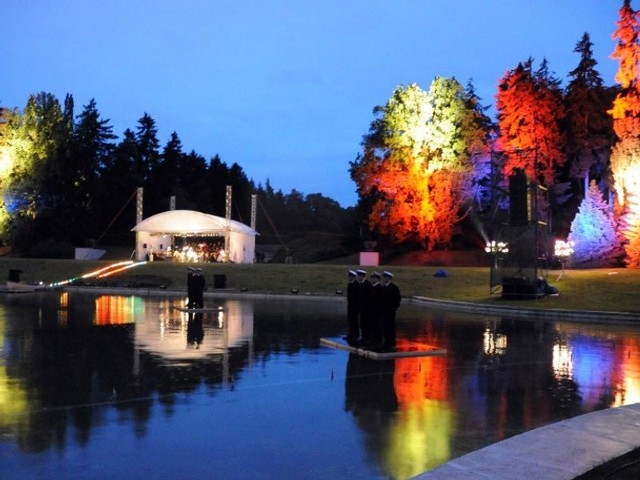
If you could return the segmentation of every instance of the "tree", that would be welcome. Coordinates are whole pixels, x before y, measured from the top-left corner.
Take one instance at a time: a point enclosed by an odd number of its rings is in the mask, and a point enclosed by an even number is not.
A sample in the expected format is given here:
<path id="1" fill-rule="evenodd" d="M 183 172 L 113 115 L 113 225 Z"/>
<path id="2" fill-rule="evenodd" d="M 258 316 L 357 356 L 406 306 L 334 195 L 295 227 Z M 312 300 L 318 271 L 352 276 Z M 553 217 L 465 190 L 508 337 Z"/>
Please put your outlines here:
<path id="1" fill-rule="evenodd" d="M 619 19 L 613 37 L 618 40 L 611 58 L 618 59 L 619 65 L 615 78 L 622 88 L 614 100 L 611 112 L 615 132 L 619 139 L 611 152 L 611 168 L 615 185 L 617 203 L 622 216 L 621 222 L 626 243 L 626 264 L 632 267 L 640 267 L 640 76 L 640 13 L 631 9 L 630 0 L 625 0 L 619 12 Z"/>
<path id="2" fill-rule="evenodd" d="M 147 180 L 145 183 L 145 210 L 149 216 L 169 209 L 171 196 L 181 196 L 183 192 L 180 182 L 180 167 L 184 154 L 182 151 L 182 144 L 176 132 L 172 132 L 171 136 L 157 162 L 150 168 Z"/>
<path id="3" fill-rule="evenodd" d="M 59 207 L 59 214 L 69 220 L 68 224 L 72 231 L 74 242 L 78 244 L 87 238 L 94 238 L 105 225 L 105 218 L 101 215 L 102 209 L 100 203 L 102 184 L 100 180 L 100 173 L 107 165 L 115 147 L 113 142 L 117 137 L 113 133 L 108 119 L 102 119 L 97 107 L 95 99 L 91 99 L 78 116 L 74 129 L 70 146 L 68 160 L 61 172 L 59 186 L 61 194 L 61 199 Z"/>
<path id="4" fill-rule="evenodd" d="M 63 163 L 63 157 L 68 146 L 70 132 L 59 103 L 55 96 L 49 93 L 43 92 L 30 96 L 23 115 L 14 117 L 12 143 L 12 165 L 7 184 L 7 199 L 12 221 L 7 240 L 25 249 L 42 239 L 62 232 L 42 213 L 56 203 L 51 164 Z M 39 224 L 35 224 L 35 219 L 40 216 Z"/>
<path id="5" fill-rule="evenodd" d="M 357 185 L 361 200 L 370 205 L 368 218 L 369 228 L 397 243 L 416 241 L 428 250 L 445 245 L 451 240 L 454 225 L 460 220 L 463 203 L 470 197 L 471 158 L 477 149 L 482 148 L 487 135 L 465 89 L 454 79 L 436 77 L 427 93 L 415 84 L 396 88 L 386 105 L 374 109 L 375 117 L 363 142 L 363 152 L 350 167 L 351 177 Z"/>
<path id="6" fill-rule="evenodd" d="M 607 170 L 609 154 L 613 141 L 613 130 L 612 119 L 607 113 L 608 105 L 611 100 L 608 91 L 604 86 L 599 72 L 595 68 L 598 62 L 593 58 L 592 43 L 587 32 L 586 32 L 573 50 L 581 55 L 578 66 L 569 73 L 570 80 L 565 91 L 565 109 L 566 115 L 563 128 L 567 139 L 567 155 L 569 167 L 569 177 L 578 181 L 573 183 L 577 186 L 582 185 L 582 181 L 585 177 L 592 176 L 603 181 Z"/>
<path id="7" fill-rule="evenodd" d="M 515 69 L 507 72 L 500 82 L 496 96 L 496 106 L 498 113 L 499 133 L 496 144 L 505 156 L 504 175 L 509 178 L 517 169 L 522 169 L 530 180 L 538 182 L 547 187 L 554 185 L 557 170 L 565 164 L 564 143 L 559 127 L 564 114 L 561 91 L 557 80 L 552 77 L 548 71 L 547 64 L 544 60 L 537 72 L 532 71 L 532 58 L 524 63 L 519 63 Z"/>
<path id="8" fill-rule="evenodd" d="M 568 239 L 574 246 L 574 251 L 571 257 L 572 264 L 576 265 L 587 264 L 591 266 L 609 266 L 613 265 L 622 252 L 621 243 L 618 233 L 613 210 L 604 200 L 601 192 L 595 180 L 592 180 L 583 200 L 572 223 Z"/>

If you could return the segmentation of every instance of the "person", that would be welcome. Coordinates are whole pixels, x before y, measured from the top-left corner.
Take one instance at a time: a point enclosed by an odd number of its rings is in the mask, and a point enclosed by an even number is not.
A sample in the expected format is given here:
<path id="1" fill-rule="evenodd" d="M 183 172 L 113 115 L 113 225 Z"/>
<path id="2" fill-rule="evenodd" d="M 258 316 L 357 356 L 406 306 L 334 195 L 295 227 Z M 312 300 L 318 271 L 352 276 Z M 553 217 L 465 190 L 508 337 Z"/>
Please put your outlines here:
<path id="1" fill-rule="evenodd" d="M 364 344 L 371 341 L 370 335 L 369 322 L 368 322 L 371 292 L 372 285 L 367 278 L 367 271 L 360 269 L 356 271 L 356 277 L 358 284 L 358 295 L 357 300 L 358 316 L 359 334 L 360 332 L 359 342 Z"/>
<path id="2" fill-rule="evenodd" d="M 194 278 L 196 270 L 189 266 L 187 277 L 187 308 L 194 308 L 194 303 L 195 285 Z"/>
<path id="3" fill-rule="evenodd" d="M 401 301 L 401 295 L 399 287 L 393 281 L 393 274 L 388 271 L 384 271 L 382 275 L 383 294 L 382 297 L 381 309 L 383 336 L 383 348 L 388 351 L 392 351 L 395 349 L 396 337 L 396 312 L 400 305 Z"/>
<path id="4" fill-rule="evenodd" d="M 348 272 L 347 297 L 347 310 L 348 332 L 346 339 L 348 344 L 352 345 L 358 342 L 359 335 L 358 308 L 359 284 L 356 280 L 356 272 L 350 269 Z"/>
<path id="5" fill-rule="evenodd" d="M 201 268 L 197 268 L 193 277 L 193 308 L 203 308 L 203 293 L 205 289 L 205 280 Z"/>
<path id="6" fill-rule="evenodd" d="M 383 341 L 382 307 L 384 296 L 383 286 L 381 282 L 382 277 L 379 272 L 375 271 L 370 275 L 371 287 L 371 292 L 368 307 L 367 319 L 370 336 L 369 343 L 371 347 L 376 348 L 382 347 Z"/>

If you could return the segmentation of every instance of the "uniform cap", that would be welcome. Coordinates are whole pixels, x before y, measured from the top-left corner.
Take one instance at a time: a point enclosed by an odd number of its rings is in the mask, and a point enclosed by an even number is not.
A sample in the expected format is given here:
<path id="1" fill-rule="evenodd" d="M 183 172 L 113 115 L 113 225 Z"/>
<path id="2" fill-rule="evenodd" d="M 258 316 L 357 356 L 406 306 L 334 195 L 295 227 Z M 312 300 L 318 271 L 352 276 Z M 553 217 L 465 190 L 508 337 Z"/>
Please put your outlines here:
<path id="1" fill-rule="evenodd" d="M 368 273 L 364 270 L 358 270 L 356 271 L 357 275 L 365 275 Z"/>
<path id="2" fill-rule="evenodd" d="M 393 278 L 393 274 L 392 273 L 388 271 L 384 271 L 383 274 L 383 276 L 389 278 Z"/>

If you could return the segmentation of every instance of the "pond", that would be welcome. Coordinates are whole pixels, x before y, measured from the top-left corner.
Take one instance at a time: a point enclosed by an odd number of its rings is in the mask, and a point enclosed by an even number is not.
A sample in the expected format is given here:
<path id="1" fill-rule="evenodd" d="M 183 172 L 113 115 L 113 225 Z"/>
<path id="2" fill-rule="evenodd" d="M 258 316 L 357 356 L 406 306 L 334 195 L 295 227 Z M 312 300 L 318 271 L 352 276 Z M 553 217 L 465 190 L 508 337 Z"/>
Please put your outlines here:
<path id="1" fill-rule="evenodd" d="M 587 412 L 640 401 L 640 332 L 636 326 L 504 317 L 435 310 L 405 301 L 398 312 L 398 342 L 416 342 L 448 350 L 448 355 L 375 360 L 320 345 L 320 337 L 340 337 L 346 333 L 345 303 L 337 300 L 308 297 L 255 299 L 204 299 L 211 311 L 190 316 L 173 308 L 185 304 L 182 298 L 47 292 L 0 296 L 0 470 L 11 480 L 28 478 L 277 479 L 309 478 L 408 479 L 453 458 L 530 429 Z"/>

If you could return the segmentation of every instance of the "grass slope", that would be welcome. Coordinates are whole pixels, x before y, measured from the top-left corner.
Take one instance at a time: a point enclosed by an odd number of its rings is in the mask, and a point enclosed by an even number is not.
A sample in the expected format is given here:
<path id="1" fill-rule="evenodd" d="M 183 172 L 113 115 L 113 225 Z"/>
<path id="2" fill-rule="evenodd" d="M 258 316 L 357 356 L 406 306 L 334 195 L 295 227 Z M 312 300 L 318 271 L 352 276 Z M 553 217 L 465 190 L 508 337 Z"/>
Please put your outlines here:
<path id="1" fill-rule="evenodd" d="M 535 308 L 558 308 L 562 309 L 629 312 L 640 312 L 640 269 L 611 269 L 567 270 L 562 275 L 556 271 L 549 272 L 548 282 L 560 290 L 560 295 L 539 300 L 502 300 L 499 295 L 491 295 L 489 288 L 489 269 L 484 267 L 446 267 L 449 276 L 442 278 L 434 277 L 434 273 L 442 267 L 383 266 L 377 270 L 391 269 L 403 296 L 419 296 L 491 304 L 524 305 Z M 203 270 L 209 288 L 213 288 L 213 274 L 224 274 L 227 278 L 226 288 L 264 293 L 288 293 L 294 288 L 303 294 L 334 295 L 337 289 L 345 290 L 348 269 L 360 268 L 354 264 L 264 264 L 246 265 L 224 264 L 198 264 Z M 11 269 L 22 270 L 21 280 L 26 283 L 43 282 L 47 284 L 77 277 L 108 265 L 111 261 L 94 261 L 27 259 L 1 257 L 0 268 L 7 272 Z M 186 290 L 186 276 L 188 264 L 153 262 L 126 271 L 111 278 L 100 281 L 93 279 L 85 281 L 93 285 L 101 284 L 107 286 L 162 287 L 173 290 Z"/>

